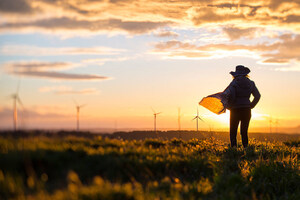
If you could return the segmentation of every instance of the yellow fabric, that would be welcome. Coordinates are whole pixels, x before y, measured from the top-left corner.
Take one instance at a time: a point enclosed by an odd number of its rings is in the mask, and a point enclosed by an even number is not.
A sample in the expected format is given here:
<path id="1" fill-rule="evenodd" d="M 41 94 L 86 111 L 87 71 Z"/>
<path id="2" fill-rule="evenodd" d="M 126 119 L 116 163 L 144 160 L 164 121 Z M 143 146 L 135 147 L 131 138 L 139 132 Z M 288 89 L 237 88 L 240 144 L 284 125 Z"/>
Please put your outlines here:
<path id="1" fill-rule="evenodd" d="M 206 97 L 202 99 L 199 103 L 199 105 L 200 105 L 206 108 L 212 112 L 218 114 L 225 113 L 226 109 L 225 109 L 223 104 L 220 99 L 219 99 L 215 97 Z"/>

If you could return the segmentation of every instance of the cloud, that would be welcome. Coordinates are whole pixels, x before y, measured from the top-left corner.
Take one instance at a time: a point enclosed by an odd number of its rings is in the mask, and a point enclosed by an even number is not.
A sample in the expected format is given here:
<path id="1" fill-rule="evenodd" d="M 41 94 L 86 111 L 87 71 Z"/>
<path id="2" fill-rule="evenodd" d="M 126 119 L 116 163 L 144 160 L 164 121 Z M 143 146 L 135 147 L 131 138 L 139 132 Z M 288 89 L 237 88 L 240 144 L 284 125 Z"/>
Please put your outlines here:
<path id="1" fill-rule="evenodd" d="M 57 113 L 57 111 L 64 110 L 62 107 L 50 108 L 49 110 L 49 106 L 46 112 L 41 112 L 37 111 L 33 106 L 33 108 L 22 110 L 18 110 L 19 125 L 23 126 L 24 121 L 29 119 L 30 117 L 30 120 L 40 120 L 42 121 L 64 119 L 71 119 L 73 116 L 71 114 L 69 115 L 61 113 Z M 1 108 L 0 109 L 0 119 L 1 121 L 5 121 L 7 123 L 0 124 L 2 125 L 1 127 L 9 126 L 7 125 L 10 121 L 11 123 L 11 128 L 12 126 L 12 117 L 13 111 L 11 108 L 3 107 Z"/>
<path id="2" fill-rule="evenodd" d="M 59 72 L 56 70 L 67 69 L 74 67 L 72 63 L 56 62 L 40 62 L 33 61 L 29 62 L 23 62 L 5 63 L 4 65 L 7 73 L 14 75 L 41 78 L 49 79 L 68 80 L 105 80 L 109 79 L 108 77 L 91 74 L 77 74 L 71 73 Z"/>
<path id="3" fill-rule="evenodd" d="M 23 62 L 7 63 L 4 65 L 8 68 L 12 70 L 21 71 L 36 71 L 41 70 L 66 69 L 73 68 L 74 65 L 72 63 L 62 62 L 46 62 L 32 61 L 30 62 Z"/>
<path id="4" fill-rule="evenodd" d="M 0 48 L 0 53 L 4 55 L 11 55 L 32 56 L 44 56 L 65 55 L 112 55 L 117 54 L 121 52 L 124 52 L 126 50 L 120 49 L 116 49 L 108 47 L 85 47 L 87 48 L 81 47 L 55 47 L 57 48 L 51 47 L 43 47 L 24 45 L 5 45 L 1 47 Z"/>
<path id="5" fill-rule="evenodd" d="M 232 41 L 235 40 L 239 39 L 243 37 L 249 38 L 253 38 L 257 35 L 255 34 L 260 31 L 261 32 L 265 30 L 262 28 L 253 28 L 255 27 L 247 28 L 240 28 L 232 26 L 227 26 L 223 28 L 224 33 L 229 37 Z"/>
<path id="6" fill-rule="evenodd" d="M 1 0 L 0 3 L 0 13 L 13 13 L 26 14 L 34 12 L 34 10 L 31 6 L 31 5 L 28 1 L 24 0 Z"/>
<path id="7" fill-rule="evenodd" d="M 285 7 L 283 8 L 287 7 L 283 5 L 295 6 L 293 7 L 299 7 L 300 3 L 298 0 L 294 1 L 286 0 L 272 0 L 270 1 L 269 2 L 268 7 L 272 10 L 282 10 L 281 7 Z"/>
<path id="8" fill-rule="evenodd" d="M 36 29 L 52 31 L 74 31 L 83 30 L 91 32 L 109 31 L 113 32 L 124 31 L 133 34 L 141 34 L 149 32 L 161 27 L 167 26 L 171 22 L 163 22 L 141 21 L 125 21 L 118 19 L 93 20 L 81 20 L 73 18 L 62 17 L 60 18 L 41 19 L 35 21 L 25 22 L 21 22 L 5 23 L 0 25 L 0 30 L 4 31 L 28 29 Z"/>
<path id="9" fill-rule="evenodd" d="M 259 27 L 263 26 L 266 28 L 275 28 L 283 30 L 291 30 L 296 32 L 300 32 L 300 23 L 299 18 L 300 6 L 300 1 L 273 1 L 275 0 L 267 1 L 258 1 L 244 0 L 237 3 L 233 3 L 229 1 L 223 3 L 219 3 L 219 1 L 212 1 L 206 6 L 195 6 L 190 9 L 190 18 L 194 25 L 199 26 L 208 25 L 206 24 L 220 25 L 241 24 L 245 27 Z"/>
<path id="10" fill-rule="evenodd" d="M 177 37 L 180 35 L 178 33 L 171 31 L 161 31 L 154 33 L 155 36 L 160 37 Z"/>
<path id="11" fill-rule="evenodd" d="M 187 58 L 193 57 L 194 59 L 198 54 L 200 59 L 201 58 L 206 56 L 208 58 L 215 57 L 217 53 L 219 57 L 232 56 L 232 55 L 239 56 L 245 54 L 256 56 L 260 56 L 264 63 L 277 63 L 279 64 L 288 63 L 295 60 L 300 62 L 300 35 L 284 34 L 278 38 L 278 41 L 274 43 L 268 44 L 265 43 L 252 45 L 236 44 L 215 44 L 201 45 L 191 44 L 186 42 L 182 42 L 177 40 L 173 40 L 165 42 L 160 42 L 155 45 L 153 52 L 166 55 L 171 58 L 178 56 L 182 58 L 186 57 Z M 229 53 L 235 51 L 235 54 Z"/>
<path id="12" fill-rule="evenodd" d="M 52 92 L 55 94 L 62 95 L 77 94 L 86 95 L 93 94 L 97 94 L 100 92 L 95 88 L 88 88 L 79 90 L 75 90 L 71 87 L 65 86 L 46 86 L 48 87 L 43 87 L 39 88 L 39 91 L 43 93 Z"/>
<path id="13" fill-rule="evenodd" d="M 276 63 L 281 64 L 282 62 L 282 64 L 290 62 L 289 61 L 289 59 L 284 59 L 276 58 L 272 57 L 274 58 L 268 58 L 263 61 L 263 63 Z M 267 54 L 264 56 L 269 56 Z M 274 56 L 272 55 L 270 54 L 270 56 Z"/>
<path id="14" fill-rule="evenodd" d="M 248 16 L 255 16 L 257 11 L 259 11 L 257 10 L 264 7 L 261 5 L 257 6 L 253 6 L 244 4 L 230 3 L 222 3 L 220 4 L 209 4 L 208 7 L 211 7 L 223 9 L 231 9 L 229 10 L 235 9 L 233 10 L 237 11 L 241 8 L 248 8 L 248 12 L 245 14 Z"/>
<path id="15" fill-rule="evenodd" d="M 70 80 L 105 80 L 109 78 L 107 77 L 95 75 L 83 74 L 77 74 L 67 73 L 57 72 L 39 71 L 17 71 L 12 74 L 19 75 L 32 77 L 45 78 L 51 79 Z"/>
<path id="16" fill-rule="evenodd" d="M 277 43 L 278 45 L 276 49 L 273 49 L 277 51 L 274 53 L 268 53 L 261 55 L 264 57 L 269 57 L 268 59 L 263 62 L 284 63 L 282 62 L 286 61 L 286 63 L 292 60 L 300 61 L 300 35 L 296 35 L 286 34 L 280 37 L 282 41 Z"/>
<path id="17" fill-rule="evenodd" d="M 131 34 L 142 34 L 151 32 L 169 26 L 186 29 L 192 26 L 199 27 L 208 24 L 216 24 L 224 26 L 238 22 L 249 27 L 257 27 L 261 26 L 272 27 L 276 27 L 279 29 L 287 29 L 299 32 L 300 30 L 299 22 L 300 2 L 287 0 L 272 0 L 268 1 L 260 0 L 255 1 L 251 0 L 232 1 L 206 0 L 197 1 L 193 0 L 175 0 L 171 1 L 159 0 L 148 1 L 142 0 L 109 0 L 104 1 L 86 0 L 74 0 L 70 1 L 52 0 L 38 0 L 34 1 L 26 0 L 0 0 L 0 12 L 2 15 L 2 22 L 0 26 L 0 31 L 7 31 L 18 32 L 26 30 L 35 31 L 45 31 L 50 32 L 57 31 L 78 33 L 82 31 L 90 32 L 94 33 L 101 32 L 109 33 L 114 32 L 125 32 Z M 13 15 L 18 17 L 10 16 Z"/>
<path id="18" fill-rule="evenodd" d="M 99 58 L 85 59 L 81 61 L 82 63 L 93 64 L 100 65 L 100 66 L 106 63 L 107 62 L 120 62 L 132 59 L 136 57 L 137 56 L 132 56 L 134 57 L 122 57 L 106 58 Z"/>
<path id="19" fill-rule="evenodd" d="M 199 26 L 204 24 L 213 23 L 229 22 L 231 23 L 235 20 L 246 20 L 246 17 L 244 13 L 240 12 L 236 12 L 230 11 L 232 12 L 226 12 L 226 14 L 222 13 L 218 13 L 214 8 L 208 8 L 202 7 L 200 8 L 196 8 L 193 15 L 191 19 L 194 24 L 194 25 Z M 224 12 L 223 9 L 222 12 Z"/>
<path id="20" fill-rule="evenodd" d="M 155 46 L 156 51 L 157 50 L 161 50 L 160 51 L 162 50 L 175 49 L 193 49 L 197 48 L 197 46 L 193 44 L 185 43 L 182 42 L 177 40 L 172 40 L 170 41 L 157 43 Z"/>
<path id="21" fill-rule="evenodd" d="M 280 67 L 276 68 L 276 71 L 280 71 L 287 72 L 291 71 L 296 72 L 300 72 L 300 63 L 296 63 L 298 64 L 286 67 Z"/>
<path id="22" fill-rule="evenodd" d="M 300 15 L 289 15 L 284 19 L 282 20 L 283 22 L 290 23 L 299 23 L 300 21 Z"/>

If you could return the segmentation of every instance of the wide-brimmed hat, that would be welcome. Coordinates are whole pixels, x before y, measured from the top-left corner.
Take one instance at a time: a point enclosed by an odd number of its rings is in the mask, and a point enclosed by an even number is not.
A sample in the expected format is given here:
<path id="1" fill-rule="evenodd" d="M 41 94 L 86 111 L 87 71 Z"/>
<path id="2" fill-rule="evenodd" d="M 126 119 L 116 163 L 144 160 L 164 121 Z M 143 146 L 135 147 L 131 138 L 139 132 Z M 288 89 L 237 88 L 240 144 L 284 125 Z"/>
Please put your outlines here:
<path id="1" fill-rule="evenodd" d="M 235 71 L 231 71 L 230 74 L 235 77 L 238 76 L 245 76 L 250 73 L 250 69 L 242 65 L 238 65 L 237 64 L 236 69 Z"/>

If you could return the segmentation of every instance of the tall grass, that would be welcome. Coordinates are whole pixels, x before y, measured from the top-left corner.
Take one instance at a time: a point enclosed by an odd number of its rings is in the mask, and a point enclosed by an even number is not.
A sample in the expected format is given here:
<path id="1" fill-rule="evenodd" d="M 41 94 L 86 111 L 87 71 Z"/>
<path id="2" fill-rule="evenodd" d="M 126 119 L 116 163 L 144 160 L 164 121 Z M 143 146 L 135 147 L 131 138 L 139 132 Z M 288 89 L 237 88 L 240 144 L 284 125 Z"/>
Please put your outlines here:
<path id="1" fill-rule="evenodd" d="M 300 199 L 300 167 L 298 158 L 300 150 L 296 142 L 283 143 L 279 142 L 260 142 L 252 139 L 248 148 L 229 148 L 228 143 L 213 138 L 205 139 L 193 139 L 186 141 L 179 139 L 168 140 L 150 139 L 138 141 L 134 140 L 110 139 L 98 136 L 88 137 L 74 136 L 58 137 L 38 136 L 33 135 L 25 137 L 0 137 L 0 199 L 121 199 L 234 199 Z"/>

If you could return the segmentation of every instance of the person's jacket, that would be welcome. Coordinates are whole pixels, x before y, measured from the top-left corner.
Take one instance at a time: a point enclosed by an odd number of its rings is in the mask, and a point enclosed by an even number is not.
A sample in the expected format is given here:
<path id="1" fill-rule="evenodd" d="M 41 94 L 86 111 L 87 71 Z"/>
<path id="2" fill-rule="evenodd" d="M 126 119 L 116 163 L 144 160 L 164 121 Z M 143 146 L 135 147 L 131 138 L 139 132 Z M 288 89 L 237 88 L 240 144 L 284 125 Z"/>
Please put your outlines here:
<path id="1" fill-rule="evenodd" d="M 261 96 L 254 82 L 252 81 L 248 78 L 244 76 L 240 76 L 235 78 L 234 78 L 232 82 L 230 84 L 226 89 L 225 91 L 230 94 L 229 95 L 229 104 L 228 109 L 245 108 L 254 108 L 258 102 Z M 254 97 L 254 98 L 251 103 L 250 99 L 251 93 Z"/>

